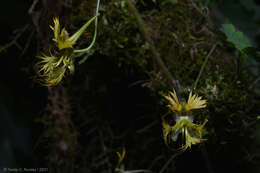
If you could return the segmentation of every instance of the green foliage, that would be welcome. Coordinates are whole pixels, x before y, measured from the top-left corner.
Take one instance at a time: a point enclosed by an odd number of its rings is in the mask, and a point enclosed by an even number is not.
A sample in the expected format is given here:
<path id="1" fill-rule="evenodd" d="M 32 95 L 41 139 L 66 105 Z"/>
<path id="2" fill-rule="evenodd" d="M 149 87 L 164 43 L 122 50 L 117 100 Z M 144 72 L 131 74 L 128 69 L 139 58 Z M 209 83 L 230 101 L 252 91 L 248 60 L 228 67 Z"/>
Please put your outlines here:
<path id="1" fill-rule="evenodd" d="M 216 12 L 217 23 L 221 24 L 226 23 L 231 23 L 233 24 L 250 39 L 251 43 L 255 46 L 259 46 L 260 44 L 259 39 L 256 38 L 259 36 L 259 29 L 260 25 L 259 23 L 260 11 L 260 7 L 255 0 L 234 0 L 222 1 L 224 0 L 216 1 L 214 0 L 212 4 L 210 4 L 211 8 Z"/>
<path id="2" fill-rule="evenodd" d="M 227 39 L 227 41 L 228 41 L 234 45 L 238 50 L 242 52 L 245 48 L 252 47 L 251 43 L 250 42 L 242 32 L 235 30 L 237 29 L 233 26 L 235 25 L 229 24 L 222 24 L 221 31 L 226 35 Z"/>

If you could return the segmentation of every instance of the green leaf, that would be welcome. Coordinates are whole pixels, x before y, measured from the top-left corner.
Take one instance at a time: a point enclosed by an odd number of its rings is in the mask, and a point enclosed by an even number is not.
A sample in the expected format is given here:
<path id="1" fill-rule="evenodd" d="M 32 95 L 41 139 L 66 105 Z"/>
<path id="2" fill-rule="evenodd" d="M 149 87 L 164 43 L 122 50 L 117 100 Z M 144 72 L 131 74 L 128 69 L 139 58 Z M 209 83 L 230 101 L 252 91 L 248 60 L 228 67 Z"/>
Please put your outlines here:
<path id="1" fill-rule="evenodd" d="M 226 37 L 227 37 L 227 41 L 228 41 L 233 44 L 236 48 L 237 49 L 242 52 L 243 50 L 244 49 L 248 47 L 252 47 L 250 42 L 243 33 L 235 29 L 237 28 L 233 27 L 235 26 L 231 24 L 222 24 L 222 26 L 220 30 L 225 33 Z"/>

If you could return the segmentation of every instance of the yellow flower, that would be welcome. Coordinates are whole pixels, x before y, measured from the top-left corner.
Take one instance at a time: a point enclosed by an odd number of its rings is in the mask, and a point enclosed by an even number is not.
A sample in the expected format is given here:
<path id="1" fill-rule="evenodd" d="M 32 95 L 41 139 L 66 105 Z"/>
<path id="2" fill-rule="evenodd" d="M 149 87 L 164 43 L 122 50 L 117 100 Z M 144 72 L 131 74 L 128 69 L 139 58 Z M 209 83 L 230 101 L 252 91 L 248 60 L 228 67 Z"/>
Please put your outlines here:
<path id="1" fill-rule="evenodd" d="M 53 32 L 54 36 L 53 40 L 58 49 L 55 52 L 55 56 L 50 55 L 50 56 L 43 55 L 38 57 L 41 61 L 35 64 L 38 66 L 38 72 L 40 77 L 42 77 L 41 81 L 43 85 L 52 86 L 56 85 L 61 82 L 65 74 L 68 69 L 71 73 L 74 71 L 74 59 L 80 56 L 75 56 L 75 54 L 80 53 L 86 53 L 90 51 L 94 44 L 96 40 L 97 32 L 98 16 L 99 16 L 98 12 L 99 6 L 100 1 L 98 0 L 97 4 L 96 15 L 88 21 L 77 31 L 70 37 L 68 33 L 65 28 L 61 28 L 59 19 L 57 17 L 53 18 L 53 26 L 50 25 L 50 27 Z M 82 34 L 86 29 L 94 20 L 95 22 L 95 30 L 93 38 L 91 44 L 86 48 L 77 50 L 73 48 L 76 42 Z M 84 58 L 80 63 L 85 61 Z"/>
<path id="2" fill-rule="evenodd" d="M 174 92 L 170 92 L 168 96 L 164 96 L 169 102 L 169 106 L 170 110 L 175 111 L 179 114 L 176 115 L 176 121 L 175 125 L 171 126 L 162 118 L 163 135 L 166 145 L 168 140 L 169 136 L 172 141 L 176 141 L 179 135 L 181 134 L 182 136 L 182 145 L 181 150 L 185 150 L 192 147 L 191 146 L 191 145 L 200 143 L 204 141 L 206 139 L 202 139 L 202 130 L 205 125 L 207 121 L 206 119 L 203 124 L 194 124 L 193 121 L 193 115 L 189 113 L 192 109 L 196 109 L 205 108 L 206 106 L 206 100 L 203 100 L 195 94 L 193 95 L 191 91 L 189 94 L 188 102 L 180 104 L 177 96 L 175 90 L 172 91 Z"/>
<path id="3" fill-rule="evenodd" d="M 69 36 L 69 35 L 65 28 L 61 29 L 59 20 L 56 16 L 53 20 L 54 24 L 54 26 L 50 26 L 54 33 L 54 38 L 53 40 L 55 41 L 58 48 L 60 50 L 67 48 L 72 48 L 73 46 L 81 35 L 85 30 L 91 23 L 92 22 L 96 19 L 98 15 L 96 15 L 87 22 L 75 33 L 70 37 Z"/>

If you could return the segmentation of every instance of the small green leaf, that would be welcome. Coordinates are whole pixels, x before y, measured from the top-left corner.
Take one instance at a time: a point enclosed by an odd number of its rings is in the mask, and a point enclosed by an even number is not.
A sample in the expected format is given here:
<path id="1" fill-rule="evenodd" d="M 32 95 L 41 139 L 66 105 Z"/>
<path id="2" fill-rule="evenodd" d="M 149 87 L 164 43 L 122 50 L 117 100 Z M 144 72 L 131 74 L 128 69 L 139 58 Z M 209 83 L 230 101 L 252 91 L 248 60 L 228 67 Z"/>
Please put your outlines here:
<path id="1" fill-rule="evenodd" d="M 235 26 L 231 24 L 222 24 L 222 26 L 220 30 L 225 33 L 226 37 L 227 37 L 227 41 L 231 42 L 236 48 L 237 49 L 242 52 L 243 50 L 244 49 L 248 47 L 252 47 L 250 42 L 243 33 L 235 29 L 237 28 L 233 27 Z"/>

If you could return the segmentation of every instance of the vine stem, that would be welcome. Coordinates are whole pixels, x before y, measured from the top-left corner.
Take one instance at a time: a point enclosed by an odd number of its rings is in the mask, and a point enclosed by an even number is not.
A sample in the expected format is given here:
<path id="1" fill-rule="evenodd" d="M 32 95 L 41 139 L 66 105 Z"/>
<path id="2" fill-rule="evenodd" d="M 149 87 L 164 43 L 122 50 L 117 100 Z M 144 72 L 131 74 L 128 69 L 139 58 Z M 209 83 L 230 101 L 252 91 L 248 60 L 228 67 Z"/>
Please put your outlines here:
<path id="1" fill-rule="evenodd" d="M 214 51 L 216 47 L 218 44 L 217 42 L 211 49 L 207 56 L 206 57 L 203 63 L 203 65 L 202 65 L 199 73 L 194 84 L 193 90 L 195 90 L 197 87 L 198 82 L 205 67 L 207 63 L 209 58 Z"/>
<path id="2" fill-rule="evenodd" d="M 132 1 L 133 0 L 126 0 L 127 4 L 128 4 L 129 8 L 135 17 L 140 30 L 143 35 L 144 38 L 149 45 L 150 48 L 153 55 L 153 56 L 157 62 L 159 66 L 164 73 L 167 77 L 171 84 L 175 89 L 178 94 L 179 88 L 177 82 L 176 82 L 166 66 L 161 58 L 159 53 L 156 49 L 152 40 L 149 34 L 147 29 L 146 28 L 145 24 L 135 6 Z"/>

